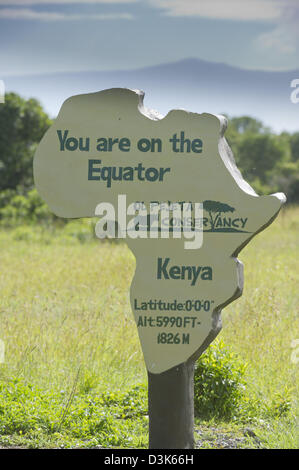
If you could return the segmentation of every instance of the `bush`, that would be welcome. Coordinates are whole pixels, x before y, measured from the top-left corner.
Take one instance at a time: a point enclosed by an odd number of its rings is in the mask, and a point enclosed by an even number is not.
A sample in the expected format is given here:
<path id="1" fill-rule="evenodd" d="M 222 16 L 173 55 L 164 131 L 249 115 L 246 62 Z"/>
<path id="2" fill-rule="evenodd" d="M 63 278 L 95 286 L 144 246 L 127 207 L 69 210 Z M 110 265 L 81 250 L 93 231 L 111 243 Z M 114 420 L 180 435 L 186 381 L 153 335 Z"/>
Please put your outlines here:
<path id="1" fill-rule="evenodd" d="M 56 216 L 51 211 L 38 194 L 36 189 L 32 189 L 23 195 L 21 191 L 7 190 L 0 192 L 0 217 L 1 225 L 8 226 L 8 227 L 30 223 L 39 223 L 48 224 L 57 220 Z"/>
<path id="2" fill-rule="evenodd" d="M 90 219 L 77 219 L 75 220 L 69 220 L 66 224 L 61 232 L 61 237 L 66 239 L 79 241 L 81 243 L 91 242 L 95 238 L 95 234 L 93 229 L 93 225 L 90 223 Z"/>
<path id="3" fill-rule="evenodd" d="M 232 353 L 222 341 L 215 341 L 199 359 L 196 363 L 195 367 L 194 384 L 194 399 L 195 415 L 203 419 L 221 419 L 228 420 L 238 414 L 239 408 L 244 394 L 245 384 L 244 373 L 245 375 L 246 366 L 235 353 Z"/>
<path id="4" fill-rule="evenodd" d="M 107 391 L 99 395 L 95 391 L 94 395 L 84 388 L 78 391 L 75 382 L 71 390 L 43 390 L 21 379 L 0 381 L 0 443 L 5 442 L 9 445 L 27 446 L 40 448 L 42 443 L 42 447 L 93 447 L 97 446 L 112 447 L 145 447 L 147 424 L 147 411 L 146 388 L 142 383 L 126 390 Z M 83 381 L 87 380 L 85 374 Z"/>

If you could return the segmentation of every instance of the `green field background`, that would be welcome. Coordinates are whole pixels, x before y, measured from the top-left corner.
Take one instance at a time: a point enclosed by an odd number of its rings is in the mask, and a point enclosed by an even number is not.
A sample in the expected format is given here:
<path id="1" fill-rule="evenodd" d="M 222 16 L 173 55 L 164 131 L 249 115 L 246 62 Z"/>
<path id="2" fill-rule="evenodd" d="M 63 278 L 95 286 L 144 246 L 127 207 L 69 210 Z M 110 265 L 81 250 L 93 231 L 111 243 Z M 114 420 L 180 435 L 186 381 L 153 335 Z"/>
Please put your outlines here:
<path id="1" fill-rule="evenodd" d="M 0 231 L 0 337 L 5 346 L 5 360 L 0 366 L 0 445 L 44 447 L 102 446 L 107 447 L 146 447 L 148 422 L 146 396 L 147 376 L 137 332 L 129 301 L 129 289 L 135 266 L 135 260 L 125 243 L 100 241 L 92 237 L 93 221 L 71 222 L 61 229 L 52 229 L 35 225 Z M 298 268 L 299 250 L 299 207 L 286 207 L 270 227 L 260 234 L 240 253 L 239 258 L 244 264 L 245 282 L 243 296 L 222 311 L 223 328 L 218 338 L 223 342 L 246 363 L 246 397 L 256 416 L 249 416 L 248 420 L 263 447 L 297 448 L 298 444 L 297 418 L 298 414 L 299 280 Z M 263 404 L 269 409 L 285 407 L 285 412 L 259 416 L 254 407 L 254 402 Z M 218 424 L 233 433 L 237 433 L 246 426 L 242 421 Z M 102 428 L 91 428 L 88 412 L 99 404 L 94 419 L 95 423 L 103 422 Z M 254 439 L 245 444 L 250 447 L 256 446 Z M 101 409 L 102 422 L 97 413 Z"/>

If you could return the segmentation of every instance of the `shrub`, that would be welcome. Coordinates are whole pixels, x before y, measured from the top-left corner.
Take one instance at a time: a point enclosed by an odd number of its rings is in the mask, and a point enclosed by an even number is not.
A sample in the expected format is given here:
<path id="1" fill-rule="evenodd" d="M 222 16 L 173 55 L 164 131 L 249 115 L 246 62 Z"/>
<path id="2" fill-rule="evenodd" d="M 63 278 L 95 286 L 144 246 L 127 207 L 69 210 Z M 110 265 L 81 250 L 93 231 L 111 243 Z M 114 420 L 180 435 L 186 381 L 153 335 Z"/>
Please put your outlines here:
<path id="1" fill-rule="evenodd" d="M 52 213 L 48 207 L 38 194 L 36 189 L 33 189 L 24 194 L 21 191 L 7 190 L 0 192 L 0 218 L 1 224 L 8 227 L 13 226 L 31 223 L 39 223 L 48 224 L 57 220 L 56 216 Z"/>
<path id="2" fill-rule="evenodd" d="M 195 365 L 194 384 L 194 399 L 195 415 L 203 419 L 221 419 L 228 420 L 238 413 L 239 407 L 241 403 L 245 387 L 245 381 L 244 377 L 246 366 L 236 354 L 231 352 L 225 344 L 221 341 L 215 341 L 198 360 Z"/>
<path id="3" fill-rule="evenodd" d="M 75 240 L 81 243 L 91 242 L 95 237 L 92 224 L 90 223 L 90 219 L 77 219 L 75 220 L 69 220 L 64 227 L 60 234 L 62 238 L 66 239 Z"/>
<path id="4" fill-rule="evenodd" d="M 107 391 L 99 395 L 86 390 L 77 390 L 75 382 L 71 391 L 43 390 L 21 379 L 0 381 L 0 441 L 9 443 L 34 447 L 40 447 L 43 441 L 42 447 L 56 447 L 60 445 L 67 447 L 92 447 L 100 445 L 106 447 L 144 447 L 146 442 L 147 420 L 147 411 L 146 388 L 142 383 L 126 390 Z"/>

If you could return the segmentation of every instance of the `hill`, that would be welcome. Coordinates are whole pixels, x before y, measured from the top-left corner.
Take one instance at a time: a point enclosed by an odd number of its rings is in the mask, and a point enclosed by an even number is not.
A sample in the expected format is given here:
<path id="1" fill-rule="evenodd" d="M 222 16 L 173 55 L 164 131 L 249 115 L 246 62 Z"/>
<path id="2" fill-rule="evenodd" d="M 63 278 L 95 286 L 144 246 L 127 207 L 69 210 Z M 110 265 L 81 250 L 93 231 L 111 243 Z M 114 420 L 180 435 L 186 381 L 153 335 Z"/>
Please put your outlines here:
<path id="1" fill-rule="evenodd" d="M 106 71 L 91 71 L 4 77 L 7 91 L 14 91 L 25 97 L 37 97 L 51 116 L 55 117 L 63 101 L 71 95 L 92 92 L 111 87 L 122 87 L 142 89 L 146 93 L 145 106 L 156 109 L 164 115 L 169 109 L 181 108 L 196 112 L 226 113 L 230 116 L 250 115 L 261 120 L 276 132 L 287 130 L 293 132 L 299 130 L 299 104 L 293 104 L 290 99 L 292 90 L 290 86 L 292 80 L 299 77 L 299 70 L 279 72 L 275 71 L 246 70 L 230 66 L 223 63 L 216 63 L 195 59 L 187 59 L 176 62 L 132 70 Z"/>

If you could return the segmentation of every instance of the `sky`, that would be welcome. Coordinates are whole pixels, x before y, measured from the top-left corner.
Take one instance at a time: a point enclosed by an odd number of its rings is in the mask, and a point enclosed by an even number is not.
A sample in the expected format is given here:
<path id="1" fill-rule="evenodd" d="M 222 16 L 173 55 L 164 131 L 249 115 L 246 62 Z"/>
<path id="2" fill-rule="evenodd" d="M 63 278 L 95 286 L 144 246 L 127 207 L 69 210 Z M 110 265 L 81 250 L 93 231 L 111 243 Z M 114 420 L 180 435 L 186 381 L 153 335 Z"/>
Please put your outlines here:
<path id="1" fill-rule="evenodd" d="M 191 57 L 216 62 L 221 62 L 241 68 L 267 70 L 293 70 L 299 68 L 299 0 L 61 0 L 0 0 L 0 80 L 6 76 L 75 71 L 104 70 L 127 70 L 172 62 Z"/>

